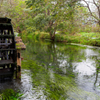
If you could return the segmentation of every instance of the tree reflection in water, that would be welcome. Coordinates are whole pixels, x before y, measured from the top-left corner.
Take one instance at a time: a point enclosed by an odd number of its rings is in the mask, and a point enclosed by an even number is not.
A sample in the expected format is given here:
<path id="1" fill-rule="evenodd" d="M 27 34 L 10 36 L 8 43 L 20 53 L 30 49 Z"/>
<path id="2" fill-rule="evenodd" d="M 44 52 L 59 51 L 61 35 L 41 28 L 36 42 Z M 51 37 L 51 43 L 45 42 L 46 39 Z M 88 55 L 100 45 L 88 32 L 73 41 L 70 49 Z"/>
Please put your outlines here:
<path id="1" fill-rule="evenodd" d="M 100 57 L 96 56 L 91 57 L 95 60 L 96 66 L 95 78 L 94 87 L 97 88 L 95 87 L 100 86 L 100 80 L 98 80 L 100 71 Z"/>
<path id="2" fill-rule="evenodd" d="M 91 90 L 96 93 L 93 89 L 92 84 L 96 85 L 98 80 L 97 80 L 98 78 L 100 69 L 98 68 L 100 67 L 98 64 L 96 66 L 99 66 L 99 67 L 96 67 L 96 79 L 93 74 L 94 72 L 95 74 L 95 65 L 93 67 L 92 64 L 97 61 L 97 58 L 96 60 L 94 56 L 93 60 L 90 56 L 91 56 L 91 53 L 95 53 L 96 52 L 92 49 L 87 49 L 87 47 L 83 47 L 72 45 L 56 43 L 46 42 L 29 42 L 27 46 L 27 47 L 26 51 L 23 52 L 23 56 L 26 61 L 28 61 L 27 63 L 28 65 L 32 66 L 32 64 L 28 62 L 33 61 L 34 61 L 39 65 L 40 65 L 47 70 L 46 71 L 42 72 L 37 69 L 36 73 L 37 74 L 33 75 L 34 79 L 34 83 L 36 82 L 35 79 L 35 78 L 39 78 L 38 81 L 40 83 L 44 83 L 47 88 L 51 89 L 58 88 L 59 86 L 59 82 L 61 82 L 60 85 L 62 86 L 63 84 L 59 79 L 63 81 L 64 82 L 65 77 L 70 79 L 71 78 L 76 85 L 80 87 L 84 90 L 87 91 L 91 91 Z M 90 76 L 89 74 L 85 74 L 81 76 L 79 71 L 81 70 L 87 71 L 88 73 L 87 68 L 91 69 L 91 65 L 94 69 L 94 71 Z M 57 81 L 57 84 L 51 82 L 54 78 L 55 82 Z M 33 70 L 32 73 L 34 73 L 34 70 L 31 68 L 29 69 Z M 79 70 L 78 68 L 79 66 L 81 68 Z M 99 50 L 95 51 L 98 52 L 98 51 Z M 78 69 L 78 71 L 75 70 Z M 45 72 L 45 74 L 41 74 L 44 73 Z M 45 78 L 46 76 L 47 78 L 47 79 Z M 77 93 L 79 92 L 77 91 L 76 91 Z M 58 76 L 60 75 L 61 77 Z M 92 79 L 93 77 L 93 81 Z M 51 88 L 50 86 L 51 84 Z M 60 87 L 59 89 L 61 89 Z M 50 89 L 49 91 L 51 91 Z M 93 82 L 90 82 L 91 81 Z"/>

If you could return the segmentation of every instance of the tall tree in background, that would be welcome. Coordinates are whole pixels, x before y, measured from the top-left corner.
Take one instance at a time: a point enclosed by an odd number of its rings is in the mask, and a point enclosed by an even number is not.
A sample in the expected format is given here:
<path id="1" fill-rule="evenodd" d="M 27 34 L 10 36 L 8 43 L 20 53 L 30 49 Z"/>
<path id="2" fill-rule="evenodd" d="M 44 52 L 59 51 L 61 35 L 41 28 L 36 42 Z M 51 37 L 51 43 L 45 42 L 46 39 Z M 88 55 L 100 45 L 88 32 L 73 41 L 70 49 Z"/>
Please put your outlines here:
<path id="1" fill-rule="evenodd" d="M 74 27 L 77 27 L 77 22 L 76 24 L 77 20 L 76 22 L 76 17 L 78 13 L 77 12 L 77 7 L 78 7 L 80 3 L 77 1 L 81 1 L 79 0 L 70 0 L 70 2 L 68 2 L 68 8 L 67 19 L 69 20 L 66 21 L 68 29 L 67 31 L 70 31 L 67 33 L 72 33 L 73 35 L 76 31 L 76 28 Z"/>
<path id="2" fill-rule="evenodd" d="M 37 31 L 38 30 L 44 31 L 49 33 L 52 40 L 53 40 L 55 39 L 55 35 L 56 31 L 61 29 L 61 30 L 67 27 L 64 26 L 66 26 L 67 20 L 72 19 L 68 22 L 71 22 L 73 25 L 74 13 L 73 13 L 75 10 L 75 6 L 77 2 L 77 0 L 27 0 L 26 3 L 31 10 L 32 10 L 34 15 L 32 20 L 33 24 Z"/>
<path id="3" fill-rule="evenodd" d="M 85 2 L 86 5 L 85 8 L 86 6 L 89 12 L 88 16 L 89 15 L 93 18 L 93 22 L 94 20 L 100 27 L 100 0 L 90 0 L 92 1 L 88 0 L 90 1 L 85 0 L 81 0 Z M 92 6 L 92 7 L 91 8 L 91 6 Z M 95 9 L 95 10 L 94 11 L 94 9 Z"/>

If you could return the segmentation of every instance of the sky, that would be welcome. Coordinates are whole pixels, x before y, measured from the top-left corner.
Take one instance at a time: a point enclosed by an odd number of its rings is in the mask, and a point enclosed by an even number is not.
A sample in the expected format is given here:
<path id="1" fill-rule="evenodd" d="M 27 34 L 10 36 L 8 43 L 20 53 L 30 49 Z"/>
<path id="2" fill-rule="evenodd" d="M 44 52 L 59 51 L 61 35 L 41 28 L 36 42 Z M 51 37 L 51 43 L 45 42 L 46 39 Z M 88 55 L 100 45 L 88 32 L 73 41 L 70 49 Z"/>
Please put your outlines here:
<path id="1" fill-rule="evenodd" d="M 90 7 L 93 12 L 94 12 L 96 8 L 94 4 L 93 5 L 93 0 L 86 0 L 89 4 Z M 82 3 L 83 4 L 86 6 L 86 4 L 83 0 Z"/>

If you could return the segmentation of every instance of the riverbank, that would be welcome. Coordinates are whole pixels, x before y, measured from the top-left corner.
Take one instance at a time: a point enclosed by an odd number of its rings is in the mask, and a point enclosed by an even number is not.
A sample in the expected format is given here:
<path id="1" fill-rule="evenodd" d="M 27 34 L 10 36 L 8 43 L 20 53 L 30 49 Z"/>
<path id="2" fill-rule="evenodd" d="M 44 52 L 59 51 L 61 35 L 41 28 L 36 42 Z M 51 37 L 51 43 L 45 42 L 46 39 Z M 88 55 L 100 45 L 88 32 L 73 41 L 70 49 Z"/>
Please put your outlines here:
<path id="1" fill-rule="evenodd" d="M 55 34 L 55 42 L 61 42 L 72 43 L 76 43 L 86 45 L 96 46 L 100 46 L 100 34 L 99 33 L 95 33 L 91 32 L 90 33 L 82 32 L 81 33 L 77 33 L 73 35 L 74 34 L 61 34 L 59 33 Z M 22 36 L 23 40 L 26 41 L 28 39 L 32 39 L 36 40 L 43 39 L 41 40 L 51 41 L 50 38 L 49 33 L 39 32 L 34 32 L 34 33 L 27 35 L 26 34 Z"/>
<path id="2" fill-rule="evenodd" d="M 4 92 L 3 90 L 1 94 L 0 92 L 0 100 L 20 100 L 20 97 L 23 95 L 18 92 L 16 92 L 12 89 L 5 89 Z"/>

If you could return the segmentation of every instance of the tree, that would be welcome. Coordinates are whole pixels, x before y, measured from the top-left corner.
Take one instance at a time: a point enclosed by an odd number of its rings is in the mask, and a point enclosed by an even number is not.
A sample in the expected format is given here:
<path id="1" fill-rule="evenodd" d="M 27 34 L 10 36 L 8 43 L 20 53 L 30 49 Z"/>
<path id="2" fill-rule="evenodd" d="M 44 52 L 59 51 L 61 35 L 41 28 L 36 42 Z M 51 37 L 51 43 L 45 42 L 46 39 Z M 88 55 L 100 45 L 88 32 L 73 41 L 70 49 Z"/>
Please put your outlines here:
<path id="1" fill-rule="evenodd" d="M 31 10 L 32 10 L 34 15 L 32 20 L 33 24 L 37 31 L 38 30 L 39 30 L 47 32 L 50 34 L 51 40 L 54 40 L 55 38 L 55 34 L 57 30 L 63 30 L 61 29 L 66 28 L 65 25 L 66 27 L 67 19 L 68 21 L 71 16 L 72 21 L 71 19 L 71 23 L 74 23 L 72 22 L 73 14 L 75 13 L 73 13 L 75 9 L 74 8 L 74 7 L 78 0 L 54 0 L 56 1 L 52 0 L 27 0 L 26 3 Z M 72 8 L 74 9 L 71 9 Z M 70 9 L 72 10 L 69 10 Z"/>
<path id="2" fill-rule="evenodd" d="M 100 0 L 91 0 L 91 2 L 86 0 L 81 0 L 85 2 L 86 6 L 84 6 L 88 9 L 89 13 L 88 15 L 90 15 L 93 19 L 91 20 L 95 21 L 100 27 Z M 93 8 L 94 6 L 95 11 L 94 12 L 90 5 L 91 3 Z"/>
<path id="3" fill-rule="evenodd" d="M 23 0 L 1 0 L 0 5 L 1 3 L 0 8 L 0 17 L 8 17 L 12 19 L 12 23 L 14 28 L 14 32 L 15 31 L 19 33 L 21 33 L 22 30 L 24 26 L 24 22 L 25 20 L 28 16 L 28 15 L 24 10 L 26 7 L 25 1 Z"/>

